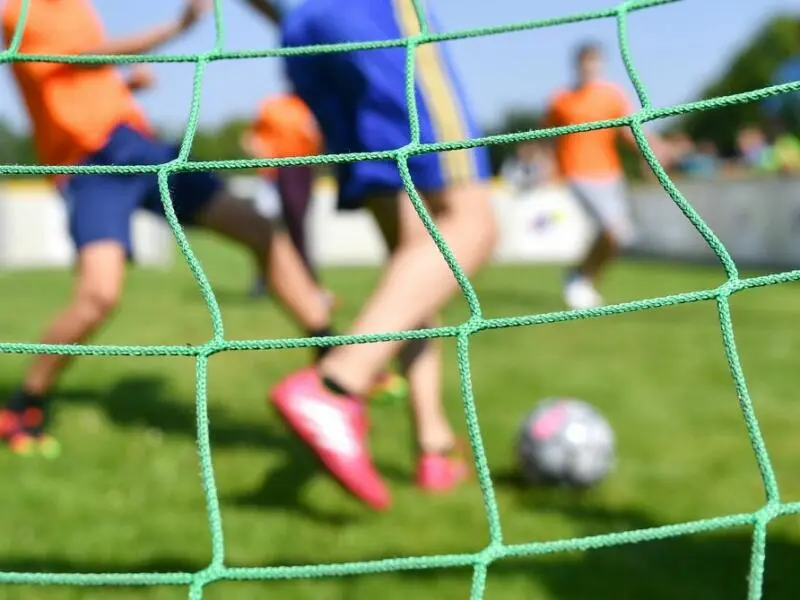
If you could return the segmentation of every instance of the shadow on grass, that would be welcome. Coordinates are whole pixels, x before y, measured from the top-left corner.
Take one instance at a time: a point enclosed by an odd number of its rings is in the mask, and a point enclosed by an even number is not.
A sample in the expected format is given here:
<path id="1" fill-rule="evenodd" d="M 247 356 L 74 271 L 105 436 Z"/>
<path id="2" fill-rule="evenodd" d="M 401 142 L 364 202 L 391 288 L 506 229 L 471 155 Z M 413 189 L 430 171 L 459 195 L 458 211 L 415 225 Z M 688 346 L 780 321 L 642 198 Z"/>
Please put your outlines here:
<path id="1" fill-rule="evenodd" d="M 489 567 L 486 600 L 509 600 L 530 595 L 531 582 L 547 592 L 547 597 L 562 600 L 617 600 L 621 598 L 656 600 L 727 600 L 747 597 L 747 576 L 751 539 L 748 532 L 736 530 L 710 535 L 685 537 L 571 554 L 562 553 L 539 557 L 497 561 Z M 84 562 L 64 557 L 0 557 L 0 571 L 66 573 L 89 573 L 198 572 L 207 564 L 175 557 L 161 557 L 135 564 L 121 564 L 114 562 Z M 763 598 L 770 600 L 788 600 L 796 598 L 796 565 L 800 544 L 780 536 L 769 536 Z M 431 589 L 466 588 L 472 573 L 464 569 L 445 570 L 409 571 L 387 574 L 387 598 L 397 598 L 403 594 L 403 581 L 430 581 Z M 585 513 L 569 513 L 574 517 L 608 529 L 608 521 L 631 528 L 651 527 L 657 525 L 636 511 L 608 512 L 598 508 L 587 508 Z M 342 591 L 349 590 L 359 576 L 341 578 Z M 301 564 L 296 559 L 255 566 L 285 566 Z M 266 593 L 274 583 L 264 582 Z"/>
<path id="2" fill-rule="evenodd" d="M 279 465 L 266 471 L 258 488 L 241 493 L 221 497 L 221 504 L 259 509 L 291 511 L 311 520 L 337 525 L 344 525 L 358 518 L 354 516 L 328 513 L 317 510 L 302 499 L 305 487 L 316 477 L 327 476 L 315 457 L 295 436 L 281 431 L 266 418 L 255 422 L 236 418 L 224 409 L 209 407 L 209 429 L 212 451 L 216 449 L 249 448 L 270 453 L 279 457 Z M 110 421 L 123 428 L 151 428 L 162 432 L 168 436 L 189 438 L 193 443 L 197 438 L 195 405 L 190 402 L 176 400 L 165 378 L 141 376 L 121 378 L 107 393 L 95 389 L 67 388 L 58 392 L 57 402 L 89 405 L 103 412 Z M 407 479 L 411 476 L 390 465 L 379 465 L 382 471 L 389 479 L 400 480 Z M 5 390 L 0 397 L 7 397 L 12 392 Z"/>

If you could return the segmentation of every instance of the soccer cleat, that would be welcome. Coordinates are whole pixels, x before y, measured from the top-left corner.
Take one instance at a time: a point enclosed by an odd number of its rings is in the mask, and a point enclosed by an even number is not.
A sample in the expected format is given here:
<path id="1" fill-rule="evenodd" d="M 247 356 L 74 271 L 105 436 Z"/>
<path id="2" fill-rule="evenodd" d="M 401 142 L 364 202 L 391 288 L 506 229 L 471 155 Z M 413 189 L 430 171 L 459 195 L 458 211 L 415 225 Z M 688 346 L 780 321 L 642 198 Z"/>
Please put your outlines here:
<path id="1" fill-rule="evenodd" d="M 469 475 L 469 467 L 463 453 L 459 450 L 449 453 L 425 453 L 419 458 L 416 477 L 417 485 L 425 491 L 432 493 L 442 493 L 451 491 L 466 480 Z"/>
<path id="2" fill-rule="evenodd" d="M 54 438 L 40 431 L 43 420 L 42 410 L 30 408 L 23 412 L 12 411 L 7 409 L 0 410 L 0 441 L 6 444 L 13 453 L 22 456 L 30 456 L 39 453 L 48 458 L 56 458 L 60 453 L 60 446 Z"/>
<path id="3" fill-rule="evenodd" d="M 588 278 L 578 275 L 573 275 L 567 278 L 564 289 L 564 301 L 571 310 L 579 310 L 599 307 L 603 305 L 603 300 Z"/>
<path id="4" fill-rule="evenodd" d="M 363 403 L 354 398 L 335 394 L 327 389 L 315 368 L 306 368 L 287 377 L 272 390 L 272 401 L 278 412 L 287 424 L 314 452 L 326 468 L 347 491 L 375 510 L 386 510 L 391 504 L 390 494 L 373 464 L 367 448 L 366 440 L 368 427 Z"/>

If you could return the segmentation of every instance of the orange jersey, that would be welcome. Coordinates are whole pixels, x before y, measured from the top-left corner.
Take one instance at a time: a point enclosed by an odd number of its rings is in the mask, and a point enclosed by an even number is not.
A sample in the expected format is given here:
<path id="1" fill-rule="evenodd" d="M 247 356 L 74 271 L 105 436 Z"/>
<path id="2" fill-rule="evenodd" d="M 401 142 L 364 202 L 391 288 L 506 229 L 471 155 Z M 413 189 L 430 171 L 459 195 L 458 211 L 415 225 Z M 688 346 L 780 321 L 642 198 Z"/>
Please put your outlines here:
<path id="1" fill-rule="evenodd" d="M 314 155 L 320 153 L 322 148 L 322 139 L 315 118 L 304 102 L 294 95 L 281 95 L 271 97 L 262 102 L 251 131 L 255 145 L 255 149 L 261 158 L 282 158 Z"/>
<path id="2" fill-rule="evenodd" d="M 570 178 L 582 178 L 597 179 L 622 176 L 622 165 L 616 145 L 618 132 L 617 128 L 612 128 L 565 135 L 556 138 L 556 158 L 561 175 Z M 619 118 L 629 114 L 630 108 L 623 92 L 613 84 L 602 82 L 590 83 L 578 90 L 573 89 L 561 91 L 554 97 L 546 117 L 546 126 L 551 127 L 567 126 L 589 122 Z"/>
<path id="3" fill-rule="evenodd" d="M 79 163 L 89 155 L 103 148 L 113 130 L 122 123 L 144 132 L 150 132 L 149 124 L 119 71 L 113 65 L 90 68 L 54 63 L 12 62 L 12 70 L 32 122 L 34 141 L 40 163 L 52 165 Z M 79 54 L 97 48 L 105 39 L 104 27 L 89 0 L 31 0 L 19 49 L 21 53 L 58 55 Z M 8 46 L 14 33 L 22 6 L 22 0 L 6 0 L 2 16 L 4 37 Z"/>

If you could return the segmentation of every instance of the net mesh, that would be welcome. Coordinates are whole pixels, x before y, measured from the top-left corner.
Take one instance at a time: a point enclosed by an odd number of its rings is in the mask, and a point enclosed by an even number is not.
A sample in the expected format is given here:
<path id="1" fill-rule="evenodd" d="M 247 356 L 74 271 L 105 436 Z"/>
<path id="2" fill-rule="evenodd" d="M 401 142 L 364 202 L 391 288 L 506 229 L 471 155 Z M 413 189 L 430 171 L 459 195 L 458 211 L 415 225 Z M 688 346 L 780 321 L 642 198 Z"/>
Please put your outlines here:
<path id="1" fill-rule="evenodd" d="M 45 573 L 1 572 L 0 583 L 87 586 L 187 586 L 190 600 L 201 600 L 205 585 L 222 580 L 269 580 L 329 577 L 406 570 L 473 567 L 470 600 L 483 599 L 489 566 L 500 559 L 569 551 L 580 551 L 680 536 L 739 526 L 752 526 L 752 545 L 748 582 L 748 600 L 758 600 L 762 596 L 768 522 L 780 516 L 800 513 L 800 502 L 781 503 L 778 486 L 752 404 L 736 348 L 729 299 L 737 291 L 800 279 L 800 270 L 742 279 L 729 252 L 672 182 L 650 149 L 642 127 L 645 122 L 695 111 L 714 109 L 800 91 L 800 81 L 674 106 L 654 108 L 634 66 L 628 39 L 628 17 L 631 12 L 670 3 L 677 0 L 632 0 L 604 10 L 542 20 L 445 33 L 430 32 L 419 0 L 412 0 L 419 24 L 419 34 L 397 40 L 238 52 L 225 51 L 225 31 L 221 0 L 214 0 L 215 48 L 203 54 L 131 56 L 62 56 L 24 55 L 18 51 L 30 0 L 25 0 L 18 26 L 8 48 L 0 54 L 0 63 L 22 61 L 94 64 L 117 64 L 150 62 L 195 63 L 192 102 L 178 158 L 166 164 L 142 166 L 40 166 L 0 165 L 1 175 L 44 175 L 82 173 L 156 173 L 168 223 L 207 303 L 213 329 L 212 339 L 198 346 L 56 345 L 0 342 L 1 353 L 101 356 L 182 356 L 195 358 L 197 445 L 212 546 L 212 561 L 200 572 L 146 573 Z M 210 448 L 206 391 L 208 362 L 212 354 L 229 351 L 309 347 L 437 337 L 455 337 L 463 405 L 489 527 L 490 542 L 483 550 L 473 553 L 407 557 L 336 564 L 234 568 L 225 565 L 222 523 Z M 725 353 L 764 488 L 765 504 L 757 511 L 651 528 L 570 539 L 522 544 L 504 544 L 501 522 L 482 441 L 472 390 L 469 362 L 470 335 L 483 330 L 561 322 L 711 300 L 716 302 Z M 437 229 L 414 188 L 408 168 L 408 159 L 414 155 L 547 138 L 568 133 L 623 126 L 631 127 L 641 152 L 666 192 L 709 245 L 726 271 L 727 281 L 719 287 L 579 311 L 550 313 L 506 318 L 484 318 L 476 292 Z M 167 182 L 169 175 L 181 172 L 336 163 L 380 159 L 396 161 L 414 207 L 456 277 L 472 315 L 460 325 L 411 331 L 314 339 L 226 340 L 220 311 L 213 289 L 178 222 L 172 206 Z M 212 61 L 360 50 L 404 46 L 407 57 L 406 85 L 411 127 L 411 143 L 391 151 L 277 159 L 212 161 L 191 161 L 189 156 L 198 123 L 202 85 L 206 68 Z M 534 29 L 598 19 L 615 19 L 620 53 L 641 105 L 637 112 L 624 118 L 436 144 L 421 144 L 414 90 L 415 49 L 424 44 Z"/>

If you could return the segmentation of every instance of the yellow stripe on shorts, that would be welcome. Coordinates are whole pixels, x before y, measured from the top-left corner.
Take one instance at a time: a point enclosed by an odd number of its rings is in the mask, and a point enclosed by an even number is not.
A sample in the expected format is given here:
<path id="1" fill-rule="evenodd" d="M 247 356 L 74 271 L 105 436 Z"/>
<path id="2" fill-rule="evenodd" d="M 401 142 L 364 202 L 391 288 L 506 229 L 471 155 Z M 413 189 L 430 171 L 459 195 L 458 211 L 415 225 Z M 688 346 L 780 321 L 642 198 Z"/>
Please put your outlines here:
<path id="1" fill-rule="evenodd" d="M 431 120 L 438 141 L 451 141 L 468 139 L 468 128 L 464 122 L 457 92 L 452 85 L 445 68 L 441 54 L 435 42 L 417 46 L 415 60 L 415 78 Z M 445 181 L 449 183 L 461 182 L 478 179 L 472 150 L 458 150 L 438 153 Z M 406 36 L 413 36 L 419 34 L 420 28 L 416 12 L 412 0 L 393 0 L 400 31 Z"/>

